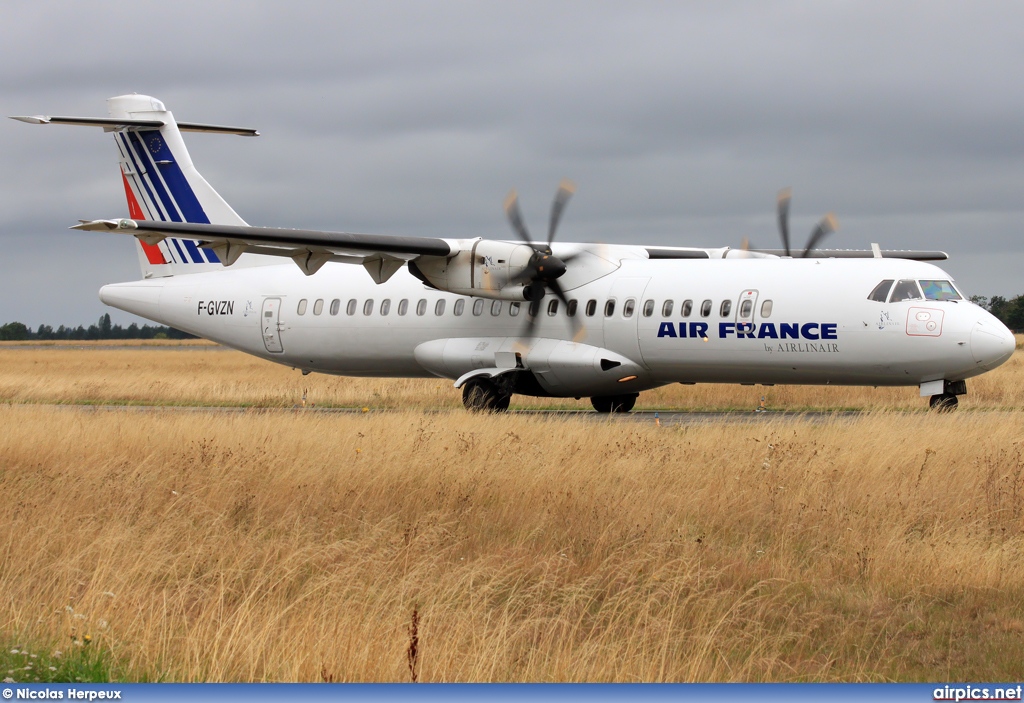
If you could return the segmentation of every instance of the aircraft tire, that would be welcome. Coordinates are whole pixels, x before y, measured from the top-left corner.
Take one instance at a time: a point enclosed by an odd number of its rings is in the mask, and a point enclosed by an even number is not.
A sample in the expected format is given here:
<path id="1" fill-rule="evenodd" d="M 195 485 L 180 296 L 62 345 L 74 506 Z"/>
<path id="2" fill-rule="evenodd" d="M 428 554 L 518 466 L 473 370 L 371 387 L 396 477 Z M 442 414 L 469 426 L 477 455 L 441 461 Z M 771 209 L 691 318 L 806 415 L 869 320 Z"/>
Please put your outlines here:
<path id="1" fill-rule="evenodd" d="M 596 396 L 591 398 L 591 402 L 595 410 L 599 413 L 627 413 L 631 411 L 635 405 L 636 400 L 639 394 L 624 394 L 626 395 L 606 396 Z"/>
<path id="2" fill-rule="evenodd" d="M 510 396 L 501 393 L 496 384 L 487 379 L 481 378 L 474 378 L 466 382 L 463 386 L 463 402 L 466 409 L 472 412 L 503 412 L 508 410 L 510 403 Z"/>
<path id="3" fill-rule="evenodd" d="M 951 412 L 957 409 L 958 403 L 957 395 L 947 394 L 934 395 L 930 397 L 929 405 L 931 409 L 937 412 Z"/>

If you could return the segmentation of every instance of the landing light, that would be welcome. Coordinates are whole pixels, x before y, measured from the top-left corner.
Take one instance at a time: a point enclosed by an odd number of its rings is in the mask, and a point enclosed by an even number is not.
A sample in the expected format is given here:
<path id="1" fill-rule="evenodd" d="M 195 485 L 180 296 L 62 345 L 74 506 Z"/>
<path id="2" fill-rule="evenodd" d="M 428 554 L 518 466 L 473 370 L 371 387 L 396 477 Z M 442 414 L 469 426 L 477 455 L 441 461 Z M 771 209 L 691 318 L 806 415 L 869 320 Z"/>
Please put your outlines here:
<path id="1" fill-rule="evenodd" d="M 622 383 L 632 381 L 637 379 L 638 377 L 635 375 L 631 375 L 622 378 L 617 382 Z"/>

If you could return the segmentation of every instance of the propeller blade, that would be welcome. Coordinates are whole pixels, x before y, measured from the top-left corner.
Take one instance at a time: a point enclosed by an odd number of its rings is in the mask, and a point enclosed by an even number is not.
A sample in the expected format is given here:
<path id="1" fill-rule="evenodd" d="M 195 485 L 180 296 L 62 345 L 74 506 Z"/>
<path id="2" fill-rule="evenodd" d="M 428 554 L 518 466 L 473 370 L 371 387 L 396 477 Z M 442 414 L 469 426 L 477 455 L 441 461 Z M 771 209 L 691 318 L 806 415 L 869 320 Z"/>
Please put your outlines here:
<path id="1" fill-rule="evenodd" d="M 838 229 L 838 223 L 834 214 L 829 213 L 820 221 L 813 231 L 803 252 L 802 257 L 806 258 L 810 252 L 814 250 L 821 239 Z"/>
<path id="2" fill-rule="evenodd" d="M 535 305 L 535 303 L 529 302 L 525 304 L 527 321 L 524 329 L 520 336 L 521 339 L 531 339 L 535 336 L 536 318 L 540 313 L 539 305 Z M 530 314 L 535 306 L 537 309 L 537 315 Z"/>
<path id="3" fill-rule="evenodd" d="M 569 305 L 569 301 L 563 289 L 557 280 L 553 280 L 548 283 L 548 287 L 562 303 L 567 311 Z M 568 317 L 573 331 L 573 341 L 578 342 L 582 340 L 584 336 L 584 330 L 582 324 L 576 316 Z"/>
<path id="4" fill-rule="evenodd" d="M 562 303 L 566 308 L 568 305 L 568 300 L 563 290 L 557 280 L 553 280 L 547 283 L 548 287 Z"/>
<path id="5" fill-rule="evenodd" d="M 512 189 L 506 198 L 504 205 L 506 215 L 513 229 L 523 241 L 535 249 L 537 249 L 530 237 L 522 219 L 518 203 L 518 197 L 515 189 Z"/>
<path id="6" fill-rule="evenodd" d="M 563 179 L 560 184 L 552 205 L 549 227 L 548 242 L 548 246 L 553 241 L 558 224 L 565 207 L 577 188 L 574 183 L 567 179 Z"/>
<path id="7" fill-rule="evenodd" d="M 523 270 L 509 279 L 510 284 L 516 285 L 522 283 L 528 283 L 534 280 L 536 273 L 531 267 Z"/>
<path id="8" fill-rule="evenodd" d="M 786 256 L 791 256 L 789 240 L 789 230 L 788 225 L 790 201 L 791 201 L 791 188 L 787 187 L 780 191 L 777 197 L 777 202 L 778 224 Z"/>

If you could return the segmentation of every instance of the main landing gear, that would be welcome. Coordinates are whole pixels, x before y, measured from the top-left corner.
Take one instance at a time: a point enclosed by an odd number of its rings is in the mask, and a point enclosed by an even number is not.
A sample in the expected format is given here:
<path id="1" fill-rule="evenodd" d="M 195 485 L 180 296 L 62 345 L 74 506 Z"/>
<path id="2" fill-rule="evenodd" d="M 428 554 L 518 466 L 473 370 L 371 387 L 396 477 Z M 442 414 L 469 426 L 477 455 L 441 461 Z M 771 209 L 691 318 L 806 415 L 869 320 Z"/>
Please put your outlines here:
<path id="1" fill-rule="evenodd" d="M 486 378 L 472 378 L 463 385 L 463 402 L 466 409 L 475 412 L 503 412 L 509 409 L 511 395 L 503 392 L 496 383 Z"/>
<path id="2" fill-rule="evenodd" d="M 592 405 L 598 413 L 627 413 L 632 410 L 639 394 L 638 393 L 611 396 L 596 396 L 591 398 Z"/>
<path id="3" fill-rule="evenodd" d="M 472 412 L 486 412 L 490 413 L 507 411 L 510 405 L 511 393 L 499 383 L 487 378 L 479 377 L 468 380 L 463 386 L 463 402 L 466 409 Z M 639 394 L 634 393 L 611 396 L 596 396 L 591 398 L 592 405 L 598 413 L 627 413 L 632 410 Z"/>

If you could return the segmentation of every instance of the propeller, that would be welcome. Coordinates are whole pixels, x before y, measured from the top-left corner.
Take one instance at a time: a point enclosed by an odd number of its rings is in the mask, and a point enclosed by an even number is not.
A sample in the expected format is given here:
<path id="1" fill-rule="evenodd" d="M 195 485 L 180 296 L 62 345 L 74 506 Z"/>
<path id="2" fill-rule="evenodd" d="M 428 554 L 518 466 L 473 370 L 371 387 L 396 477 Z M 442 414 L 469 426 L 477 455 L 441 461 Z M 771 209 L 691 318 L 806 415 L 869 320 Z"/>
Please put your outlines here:
<path id="1" fill-rule="evenodd" d="M 534 250 L 524 270 L 511 279 L 511 283 L 525 283 L 524 296 L 529 301 L 527 323 L 522 336 L 531 339 L 535 332 L 538 303 L 545 295 L 545 289 L 549 290 L 568 308 L 569 302 L 558 280 L 567 271 L 567 265 L 578 255 L 574 254 L 561 258 L 553 255 L 551 247 L 564 209 L 575 191 L 575 186 L 570 180 L 563 180 L 560 184 L 552 204 L 547 243 L 543 244 L 533 241 L 522 219 L 516 191 L 512 190 L 505 200 L 504 208 L 510 224 L 520 239 Z M 583 328 L 575 316 L 570 318 L 574 332 L 574 338 L 578 338 Z"/>
<path id="2" fill-rule="evenodd" d="M 791 189 L 787 187 L 780 191 L 777 198 L 777 206 L 778 224 L 786 256 L 792 256 L 790 247 L 788 222 L 791 197 Z M 816 225 L 809 238 L 807 243 L 800 256 L 806 259 L 824 237 L 838 230 L 838 223 L 834 214 L 829 213 Z"/>

